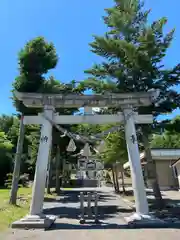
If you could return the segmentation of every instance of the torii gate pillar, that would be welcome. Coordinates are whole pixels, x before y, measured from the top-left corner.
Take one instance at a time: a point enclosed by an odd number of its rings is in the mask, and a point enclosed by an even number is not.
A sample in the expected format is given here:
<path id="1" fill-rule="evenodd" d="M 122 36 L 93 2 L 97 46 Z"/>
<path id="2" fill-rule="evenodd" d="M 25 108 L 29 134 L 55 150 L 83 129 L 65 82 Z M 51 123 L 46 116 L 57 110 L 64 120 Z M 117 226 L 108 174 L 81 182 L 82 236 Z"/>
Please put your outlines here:
<path id="1" fill-rule="evenodd" d="M 140 217 L 143 215 L 148 215 L 149 211 L 147 199 L 145 190 L 144 181 L 143 177 L 141 164 L 140 160 L 140 156 L 136 133 L 135 124 L 133 116 L 133 111 L 131 107 L 130 107 L 123 110 L 124 114 L 125 122 L 125 134 L 128 153 L 128 155 L 130 166 L 131 171 L 132 185 L 134 192 L 135 203 L 136 209 L 136 215 L 137 213 Z"/>
<path id="2" fill-rule="evenodd" d="M 44 118 L 43 119 L 43 120 L 41 128 L 41 133 L 39 146 L 37 160 L 36 164 L 36 168 L 33 187 L 32 194 L 32 199 L 30 209 L 30 214 L 23 219 L 19 221 L 13 222 L 12 227 L 16 228 L 18 225 L 18 227 L 27 228 L 25 227 L 32 228 L 46 228 L 50 226 L 55 220 L 55 217 L 51 216 L 46 216 L 42 214 L 45 188 L 46 178 L 48 163 L 49 156 L 52 142 L 52 125 L 49 121 Z M 51 106 L 45 105 L 44 108 L 44 113 L 49 119 L 53 120 L 54 112 L 54 108 Z"/>
<path id="3" fill-rule="evenodd" d="M 43 123 L 42 123 L 40 140 L 37 159 L 35 175 L 33 188 L 32 195 L 32 200 L 30 210 L 30 215 L 39 215 L 42 213 L 42 209 L 44 198 L 44 191 L 45 187 L 47 170 L 49 155 L 51 147 L 52 139 L 52 125 L 49 121 L 44 118 L 43 119 Z M 52 106 L 45 106 L 44 109 L 44 114 L 53 121 L 54 109 Z"/>

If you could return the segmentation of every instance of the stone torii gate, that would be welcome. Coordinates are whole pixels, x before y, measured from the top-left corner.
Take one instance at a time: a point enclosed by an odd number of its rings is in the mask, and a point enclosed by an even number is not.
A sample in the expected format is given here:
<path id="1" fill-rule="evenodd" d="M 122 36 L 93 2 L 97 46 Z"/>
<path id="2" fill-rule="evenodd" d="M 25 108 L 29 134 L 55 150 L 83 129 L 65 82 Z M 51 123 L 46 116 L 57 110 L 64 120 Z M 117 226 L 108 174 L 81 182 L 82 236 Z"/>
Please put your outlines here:
<path id="1" fill-rule="evenodd" d="M 118 123 L 123 122 L 125 126 L 125 134 L 131 171 L 132 183 L 134 192 L 136 209 L 136 215 L 141 216 L 148 215 L 149 211 L 148 206 L 144 184 L 136 133 L 135 124 L 148 124 L 153 122 L 153 118 L 152 115 L 139 115 L 132 110 L 135 108 L 141 106 L 147 106 L 152 104 L 159 94 L 155 91 L 148 92 L 144 92 L 120 94 L 97 95 L 53 94 L 25 93 L 15 92 L 16 97 L 23 102 L 26 107 L 37 108 L 41 108 L 43 112 L 38 114 L 38 116 L 25 116 L 23 122 L 25 124 L 42 124 L 41 133 L 34 180 L 32 198 L 29 215 L 22 219 L 13 223 L 11 227 L 41 228 L 50 226 L 54 222 L 55 218 L 52 216 L 44 216 L 42 212 L 43 208 L 44 195 L 48 161 L 52 139 L 52 123 L 57 124 L 78 124 L 82 123 L 97 124 Z M 88 112 L 91 107 L 121 107 L 122 112 L 112 115 L 92 115 L 88 114 L 83 116 L 75 115 L 72 116 L 68 115 L 59 115 L 55 111 L 56 108 L 79 108 L 87 105 Z"/>

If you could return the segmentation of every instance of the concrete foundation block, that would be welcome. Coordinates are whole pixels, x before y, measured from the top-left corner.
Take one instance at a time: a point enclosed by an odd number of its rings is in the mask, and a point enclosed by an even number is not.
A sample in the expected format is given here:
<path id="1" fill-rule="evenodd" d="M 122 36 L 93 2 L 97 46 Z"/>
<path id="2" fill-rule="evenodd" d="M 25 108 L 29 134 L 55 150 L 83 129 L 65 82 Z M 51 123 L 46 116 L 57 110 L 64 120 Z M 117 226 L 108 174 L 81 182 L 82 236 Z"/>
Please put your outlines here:
<path id="1" fill-rule="evenodd" d="M 126 217 L 125 220 L 127 223 L 129 227 L 136 228 L 150 228 L 167 227 L 167 223 L 163 220 L 150 215 L 142 215 L 136 213 L 129 217 Z"/>
<path id="2" fill-rule="evenodd" d="M 12 223 L 11 227 L 13 228 L 26 229 L 47 229 L 55 222 L 56 218 L 55 216 L 45 215 L 40 215 L 42 216 L 36 215 L 29 215 L 25 217 Z"/>

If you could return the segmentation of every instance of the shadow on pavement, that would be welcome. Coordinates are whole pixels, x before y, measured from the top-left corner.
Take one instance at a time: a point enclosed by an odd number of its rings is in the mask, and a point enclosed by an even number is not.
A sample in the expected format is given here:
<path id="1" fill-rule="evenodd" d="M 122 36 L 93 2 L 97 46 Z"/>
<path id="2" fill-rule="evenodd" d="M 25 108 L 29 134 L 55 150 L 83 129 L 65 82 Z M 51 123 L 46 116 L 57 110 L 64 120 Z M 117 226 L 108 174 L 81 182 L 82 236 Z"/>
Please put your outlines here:
<path id="1" fill-rule="evenodd" d="M 68 203 L 75 203 L 79 202 L 79 198 L 80 192 L 84 192 L 84 194 L 87 194 L 87 192 L 93 193 L 93 191 L 62 191 L 59 196 L 55 197 L 46 197 L 44 198 L 44 202 L 51 202 Z M 109 201 L 107 200 L 112 200 L 116 198 L 115 196 L 111 196 L 104 194 L 100 193 L 102 192 L 97 192 L 99 196 L 99 201 L 104 202 Z"/>
<path id="2" fill-rule="evenodd" d="M 54 207 L 46 209 L 44 209 L 44 214 L 50 215 L 54 215 L 58 217 L 59 218 L 78 219 L 80 215 L 80 210 L 79 208 L 71 207 L 65 207 L 61 206 L 63 207 Z M 132 213 L 132 209 L 129 209 L 121 208 L 115 205 L 109 205 L 107 206 L 98 206 L 99 218 L 101 220 L 102 220 L 114 217 L 116 215 L 119 213 Z M 87 212 L 87 210 L 85 207 L 85 211 Z"/>
<path id="3" fill-rule="evenodd" d="M 131 226 L 127 224 L 112 224 L 103 222 L 102 224 L 93 224 L 91 223 L 82 225 L 80 224 L 59 223 L 54 224 L 51 228 L 47 229 L 46 230 L 46 231 L 59 230 L 93 230 L 117 229 L 126 229 L 130 230 L 135 229 L 168 229 L 166 228 L 175 229 L 180 229 L 180 224 L 177 225 L 173 224 L 164 224 L 158 225 L 160 224 L 154 225 L 150 225 L 148 226 L 147 224 L 143 226 L 144 225 L 131 225 Z"/>
<path id="4" fill-rule="evenodd" d="M 74 191 L 63 191 L 60 196 L 57 197 L 57 201 L 56 199 L 47 198 L 46 197 L 45 202 L 49 204 L 47 205 L 43 212 L 47 215 L 54 215 L 58 218 L 77 219 L 79 219 L 81 213 L 80 211 L 80 207 L 79 196 L 81 191 L 76 191 L 72 190 Z M 133 212 L 133 209 L 126 208 L 119 206 L 120 202 L 118 202 L 114 204 L 113 200 L 116 200 L 116 196 L 105 194 L 107 193 L 98 192 L 99 196 L 98 212 L 99 218 L 100 220 L 104 220 L 116 217 L 120 214 L 118 213 L 128 214 L 128 215 Z M 85 204 L 85 213 L 89 212 L 88 211 L 87 207 L 87 201 Z M 94 203 L 92 203 L 91 211 L 93 214 L 93 207 Z M 54 207 L 53 204 L 51 206 L 51 202 L 55 202 Z M 86 194 L 87 194 L 87 191 L 82 191 Z M 111 205 L 111 202 L 108 201 L 113 201 Z"/>
<path id="5" fill-rule="evenodd" d="M 128 196 L 134 196 L 133 190 L 126 190 L 125 193 L 122 191 L 121 190 L 119 194 L 121 195 Z M 150 190 L 146 190 L 146 195 L 149 196 L 154 196 L 153 191 Z M 163 194 L 160 195 L 165 196 Z"/>
<path id="6" fill-rule="evenodd" d="M 55 223 L 52 227 L 46 230 L 46 231 L 53 230 L 59 230 L 57 229 L 62 230 L 87 230 L 85 229 L 89 230 L 104 229 L 126 229 L 129 227 L 126 225 L 111 224 L 107 223 L 99 224 L 95 224 L 91 223 L 82 225 L 80 224 L 76 224 L 60 223 Z"/>
<path id="7" fill-rule="evenodd" d="M 51 228 L 46 230 L 67 230 L 65 229 L 72 230 L 76 230 L 85 229 L 89 230 L 104 229 L 144 229 L 148 228 L 152 229 L 157 228 L 161 229 L 165 228 L 180 229 L 180 223 L 177 224 L 172 222 L 165 222 L 165 224 L 159 224 L 153 225 L 155 224 L 146 225 L 140 224 L 134 225 L 129 225 L 122 221 L 122 224 L 117 224 L 115 219 L 115 224 L 112 218 L 123 218 L 123 217 L 131 214 L 135 209 L 124 208 L 120 206 L 116 200 L 116 196 L 111 194 L 109 195 L 98 191 L 99 197 L 99 203 L 102 203 L 98 206 L 98 210 L 99 220 L 102 222 L 99 224 L 95 224 L 89 221 L 85 225 L 78 224 L 78 220 L 80 215 L 80 209 L 79 196 L 82 191 L 86 194 L 92 191 L 87 191 L 81 190 L 83 191 L 75 190 L 72 191 L 62 191 L 59 197 L 57 195 L 57 199 L 51 198 L 46 198 L 44 202 L 48 203 L 49 208 L 44 209 L 44 213 L 48 215 L 53 215 L 57 216 L 57 222 L 53 224 Z M 163 219 L 165 216 L 172 217 L 172 216 L 178 218 L 177 215 L 180 215 L 180 207 L 176 208 L 169 207 L 171 208 L 166 208 L 166 211 L 160 212 L 158 217 Z M 59 222 L 58 221 L 65 221 L 62 219 L 68 219 L 77 220 L 77 224 L 67 222 Z M 154 200 L 150 199 L 149 203 L 153 205 Z M 53 206 L 50 202 L 55 202 L 58 204 Z M 130 190 L 127 194 L 133 194 Z M 115 204 L 113 204 L 113 200 L 115 200 Z M 85 208 L 85 212 L 87 212 L 87 208 Z M 150 191 L 148 195 L 152 194 Z M 165 199 L 168 201 L 169 203 L 169 199 Z M 175 200 L 170 202 L 176 202 Z M 109 223 L 109 218 L 111 220 Z M 108 201 L 112 201 L 112 203 Z"/>

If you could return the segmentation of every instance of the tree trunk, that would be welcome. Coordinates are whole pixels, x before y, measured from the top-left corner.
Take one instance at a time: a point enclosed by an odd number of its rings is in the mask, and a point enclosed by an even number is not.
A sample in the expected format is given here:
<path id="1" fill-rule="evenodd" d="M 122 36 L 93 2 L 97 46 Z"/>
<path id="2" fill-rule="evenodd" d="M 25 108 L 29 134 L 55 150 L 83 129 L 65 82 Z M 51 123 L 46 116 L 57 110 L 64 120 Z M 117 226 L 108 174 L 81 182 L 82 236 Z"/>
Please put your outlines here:
<path id="1" fill-rule="evenodd" d="M 145 153 L 147 161 L 147 173 L 148 181 L 149 181 L 151 186 L 153 190 L 154 195 L 156 202 L 157 207 L 161 209 L 164 205 L 164 203 L 159 186 L 157 178 L 156 166 L 155 161 L 153 161 L 151 153 L 150 145 L 148 139 L 147 131 L 144 128 L 142 134 L 142 139 L 145 150 Z"/>
<path id="2" fill-rule="evenodd" d="M 56 159 L 56 193 L 59 194 L 60 192 L 60 150 L 59 146 L 57 146 Z"/>
<path id="3" fill-rule="evenodd" d="M 117 188 L 116 189 L 116 193 L 120 193 L 119 182 L 118 177 L 118 173 L 117 164 L 114 165 L 115 179 Z"/>
<path id="4" fill-rule="evenodd" d="M 125 194 L 126 192 L 124 178 L 124 170 L 122 164 L 120 167 L 121 176 L 122 182 L 121 181 L 123 193 Z"/>
<path id="5" fill-rule="evenodd" d="M 115 192 L 117 192 L 117 188 L 116 184 L 115 177 L 114 167 L 112 165 L 112 170 L 113 184 Z"/>
<path id="6" fill-rule="evenodd" d="M 23 149 L 24 135 L 25 128 L 23 122 L 23 114 L 21 117 L 20 124 L 18 140 L 17 145 L 15 158 L 14 165 L 13 177 L 12 181 L 12 185 L 10 195 L 9 203 L 15 205 L 16 205 L 17 195 L 18 190 L 18 186 L 20 174 L 21 158 Z"/>

